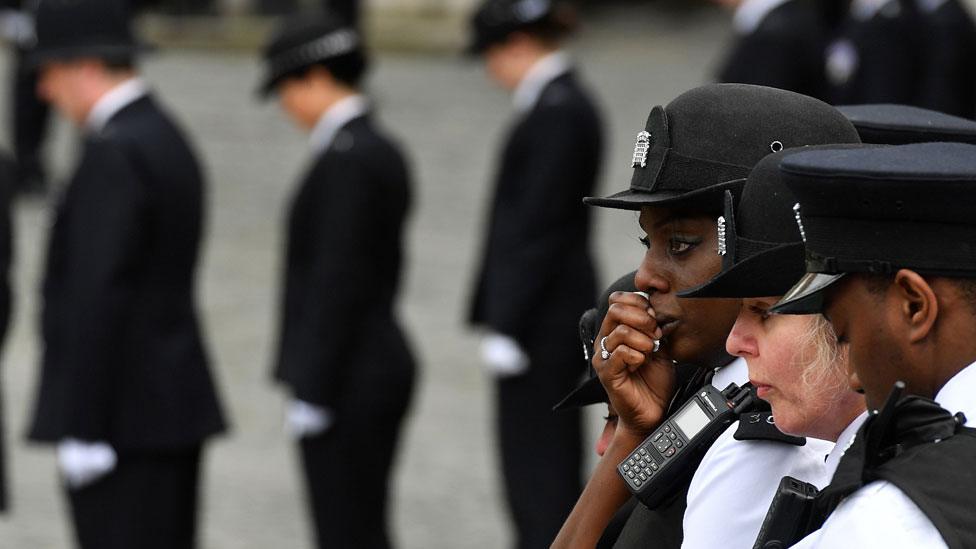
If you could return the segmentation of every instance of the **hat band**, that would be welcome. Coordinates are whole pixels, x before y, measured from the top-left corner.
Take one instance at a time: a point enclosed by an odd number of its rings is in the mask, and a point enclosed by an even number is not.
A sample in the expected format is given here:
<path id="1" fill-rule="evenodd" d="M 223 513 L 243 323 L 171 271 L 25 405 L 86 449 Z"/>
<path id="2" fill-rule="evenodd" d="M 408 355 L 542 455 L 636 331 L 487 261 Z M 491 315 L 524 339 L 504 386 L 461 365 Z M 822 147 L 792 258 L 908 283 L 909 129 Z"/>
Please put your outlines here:
<path id="1" fill-rule="evenodd" d="M 690 192 L 716 184 L 747 177 L 752 168 L 745 166 L 725 163 L 682 155 L 671 148 L 660 147 L 650 150 L 647 168 L 635 168 L 635 172 L 631 185 L 631 190 L 642 192 L 675 191 Z"/>
<path id="2" fill-rule="evenodd" d="M 849 272 L 884 274 L 892 273 L 901 268 L 908 268 L 922 273 L 941 276 L 976 276 L 976 226 L 940 223 L 924 223 L 905 221 L 856 220 L 805 216 L 807 260 L 807 272 L 834 274 Z"/>
<path id="3" fill-rule="evenodd" d="M 354 50 L 359 44 L 359 35 L 351 29 L 341 29 L 325 35 L 312 41 L 286 51 L 271 58 L 270 63 L 276 73 L 281 74 L 299 69 L 309 64 L 346 54 Z"/>

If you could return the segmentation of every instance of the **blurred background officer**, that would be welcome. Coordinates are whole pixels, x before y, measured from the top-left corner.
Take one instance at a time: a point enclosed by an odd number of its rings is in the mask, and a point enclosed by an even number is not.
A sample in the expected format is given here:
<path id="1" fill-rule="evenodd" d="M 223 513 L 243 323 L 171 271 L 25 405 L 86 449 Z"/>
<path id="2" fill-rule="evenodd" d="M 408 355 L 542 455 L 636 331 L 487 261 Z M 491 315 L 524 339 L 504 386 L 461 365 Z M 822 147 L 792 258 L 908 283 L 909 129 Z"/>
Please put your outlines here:
<path id="1" fill-rule="evenodd" d="M 915 35 L 912 28 L 911 11 L 904 7 L 901 0 L 850 0 L 845 14 L 839 24 L 825 53 L 827 84 L 826 100 L 833 105 L 877 103 L 891 103 L 912 104 L 915 97 L 918 53 L 913 39 Z"/>
<path id="2" fill-rule="evenodd" d="M 576 318 L 589 307 L 596 292 L 594 268 L 589 250 L 591 219 L 581 200 L 594 189 L 601 156 L 602 130 L 600 118 L 587 92 L 582 89 L 567 54 L 559 48 L 572 23 L 568 8 L 542 0 L 488 0 L 473 14 L 469 53 L 483 55 L 490 78 L 512 93 L 517 115 L 504 146 L 495 178 L 494 200 L 468 321 L 487 330 L 481 349 L 483 361 L 497 378 L 497 425 L 507 500 L 516 526 L 518 547 L 548 547 L 579 494 L 582 454 L 579 410 L 553 415 L 550 407 L 574 387 L 577 372 L 568 366 L 577 362 Z"/>
<path id="3" fill-rule="evenodd" d="M 968 118 L 976 118 L 976 26 L 967 9 L 957 0 L 915 0 L 917 14 L 915 25 L 920 46 L 917 90 L 914 105 Z"/>
<path id="4" fill-rule="evenodd" d="M 196 157 L 179 129 L 159 107 L 133 65 L 140 48 L 130 31 L 125 5 L 110 1 L 43 0 L 37 9 L 37 43 L 28 60 L 40 70 L 39 93 L 84 133 L 82 157 L 58 207 L 50 238 L 43 292 L 42 328 L 44 347 L 42 370 L 30 438 L 35 441 L 58 444 L 58 456 L 80 545 L 85 548 L 189 548 L 194 546 L 200 463 L 204 439 L 225 429 L 195 312 L 194 283 L 201 234 L 203 183 Z"/>
<path id="5" fill-rule="evenodd" d="M 376 127 L 360 86 L 367 64 L 362 38 L 353 28 L 328 15 L 309 14 L 286 21 L 271 38 L 264 51 L 266 71 L 261 90 L 263 94 L 277 93 L 282 108 L 297 126 L 310 134 L 311 164 L 294 195 L 288 217 L 280 341 L 275 376 L 288 386 L 292 396 L 286 426 L 299 441 L 319 547 L 390 547 L 387 516 L 388 482 L 402 422 L 410 402 L 416 363 L 394 313 L 403 261 L 404 226 L 411 200 L 409 171 L 399 148 Z"/>
<path id="6" fill-rule="evenodd" d="M 819 98 L 824 96 L 825 77 L 822 52 L 826 44 L 827 31 L 824 20 L 825 16 L 817 0 L 713 0 L 717 3 L 734 9 L 733 23 L 734 39 L 718 72 L 717 79 L 721 82 L 754 84 L 780 88 Z"/>
<path id="7" fill-rule="evenodd" d="M 12 298 L 9 277 L 13 257 L 12 246 L 11 195 L 15 180 L 15 165 L 13 159 L 3 152 L 0 156 L 0 344 L 4 341 L 7 332 L 12 311 Z M 4 440 L 5 434 L 3 409 L 4 405 L 3 392 L 4 385 L 0 379 L 0 512 L 8 511 L 9 503 L 7 481 L 7 464 Z"/>
<path id="8" fill-rule="evenodd" d="M 9 112 L 11 113 L 13 150 L 16 160 L 15 191 L 19 193 L 38 194 L 46 191 L 46 175 L 42 158 L 42 146 L 47 130 L 49 115 L 49 108 L 46 102 L 36 94 L 38 70 L 25 62 L 25 58 L 35 41 L 33 16 L 28 8 L 35 6 L 37 1 L 27 0 L 3 0 L 0 4 L 0 35 L 15 51 L 15 60 L 11 65 Z"/>

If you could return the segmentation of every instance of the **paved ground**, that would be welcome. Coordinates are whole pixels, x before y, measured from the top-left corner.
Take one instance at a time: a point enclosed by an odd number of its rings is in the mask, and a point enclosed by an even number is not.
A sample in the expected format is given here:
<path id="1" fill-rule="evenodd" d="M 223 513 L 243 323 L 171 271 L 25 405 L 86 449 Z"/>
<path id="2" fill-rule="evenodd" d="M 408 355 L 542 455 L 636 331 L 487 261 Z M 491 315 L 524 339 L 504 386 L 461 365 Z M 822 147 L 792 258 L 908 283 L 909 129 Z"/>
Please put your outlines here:
<path id="1" fill-rule="evenodd" d="M 418 202 L 409 230 L 410 263 L 401 310 L 425 367 L 400 457 L 395 492 L 395 532 L 401 546 L 412 548 L 494 548 L 508 546 L 509 528 L 500 500 L 494 448 L 491 442 L 490 385 L 471 356 L 477 340 L 460 321 L 476 254 L 487 195 L 488 169 L 509 110 L 506 95 L 488 85 L 479 67 L 452 56 L 433 57 L 386 54 L 377 61 L 370 85 L 387 126 L 407 144 L 416 172 Z M 257 74 L 256 60 L 245 55 L 198 52 L 162 52 L 146 63 L 147 76 L 198 143 L 209 172 L 211 210 L 201 278 L 202 312 L 222 392 L 235 426 L 232 433 L 211 446 L 207 456 L 202 545 L 207 548 L 310 548 L 293 448 L 282 432 L 282 393 L 268 384 L 283 209 L 306 153 L 303 137 L 287 125 L 274 106 L 256 103 L 252 90 Z M 708 14 L 678 19 L 632 8 L 605 15 L 592 23 L 574 49 L 610 120 L 608 162 L 602 183 L 605 192 L 628 184 L 632 142 L 650 108 L 705 80 L 725 37 L 724 20 Z M 37 201 L 20 203 L 17 212 L 16 318 L 3 355 L 4 395 L 15 512 L 0 520 L 0 547 L 41 549 L 69 547 L 65 507 L 56 486 L 52 450 L 25 445 L 22 438 L 36 376 L 36 290 L 48 219 L 47 204 Z M 641 254 L 634 214 L 601 211 L 597 216 L 597 250 L 604 281 L 635 266 Z M 72 163 L 71 130 L 59 124 L 51 156 L 57 173 L 65 174 Z"/>

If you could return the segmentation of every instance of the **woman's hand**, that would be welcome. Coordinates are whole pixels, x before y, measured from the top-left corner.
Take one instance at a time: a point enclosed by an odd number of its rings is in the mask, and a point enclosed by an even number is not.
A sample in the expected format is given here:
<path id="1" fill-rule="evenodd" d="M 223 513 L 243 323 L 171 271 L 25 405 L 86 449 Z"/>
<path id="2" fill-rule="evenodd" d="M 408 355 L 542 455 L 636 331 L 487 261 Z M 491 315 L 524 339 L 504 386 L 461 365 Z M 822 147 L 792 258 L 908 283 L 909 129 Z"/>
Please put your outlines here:
<path id="1" fill-rule="evenodd" d="M 592 364 L 608 394 L 611 403 L 619 416 L 618 431 L 644 439 L 662 422 L 675 390 L 675 372 L 673 362 L 662 355 L 665 349 L 654 350 L 662 335 L 650 303 L 642 294 L 629 292 L 616 292 L 610 296 L 610 306 L 596 341 Z M 604 360 L 602 353 L 604 347 L 610 356 Z"/>

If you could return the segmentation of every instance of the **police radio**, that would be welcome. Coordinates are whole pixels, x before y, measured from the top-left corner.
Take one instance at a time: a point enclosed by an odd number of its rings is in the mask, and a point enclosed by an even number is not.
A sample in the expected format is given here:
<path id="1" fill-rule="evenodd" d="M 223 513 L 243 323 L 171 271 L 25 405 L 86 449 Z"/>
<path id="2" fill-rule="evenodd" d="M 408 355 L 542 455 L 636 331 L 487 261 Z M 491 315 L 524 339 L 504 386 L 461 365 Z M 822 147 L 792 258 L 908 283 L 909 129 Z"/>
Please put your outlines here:
<path id="1" fill-rule="evenodd" d="M 617 470 L 637 499 L 650 509 L 654 509 L 666 501 L 694 472 L 708 448 L 754 400 L 749 387 L 741 388 L 732 382 L 727 388 L 721 391 L 709 384 L 705 385 L 662 425 L 657 429 L 622 462 L 618 465 Z"/>
<path id="2" fill-rule="evenodd" d="M 787 476 L 782 478 L 779 486 L 765 518 L 753 549 L 782 549 L 793 546 L 816 527 L 811 528 L 814 520 L 814 504 L 819 491 L 815 485 Z"/>

